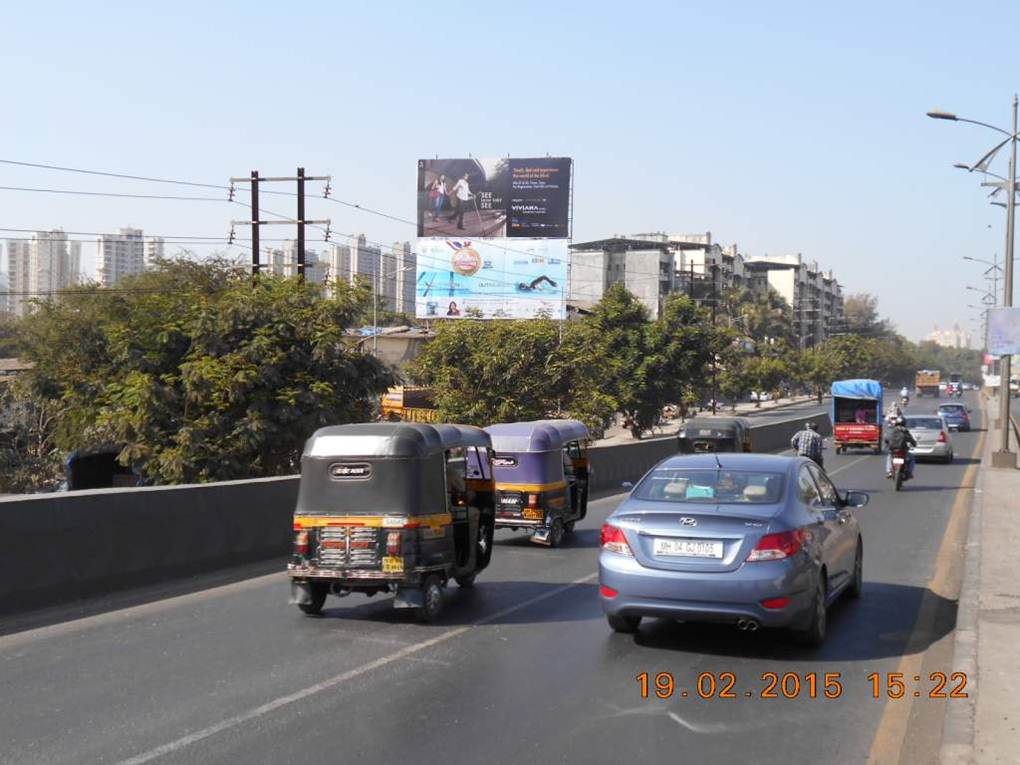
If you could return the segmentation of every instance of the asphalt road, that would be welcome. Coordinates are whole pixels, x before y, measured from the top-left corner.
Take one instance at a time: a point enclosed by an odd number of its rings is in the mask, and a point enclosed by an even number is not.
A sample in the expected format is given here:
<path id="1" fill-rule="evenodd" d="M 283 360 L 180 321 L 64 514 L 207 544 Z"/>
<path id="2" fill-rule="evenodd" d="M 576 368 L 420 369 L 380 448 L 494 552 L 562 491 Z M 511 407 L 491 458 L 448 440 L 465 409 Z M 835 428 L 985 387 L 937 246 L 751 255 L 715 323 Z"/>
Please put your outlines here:
<path id="1" fill-rule="evenodd" d="M 783 634 L 645 620 L 637 637 L 610 632 L 596 600 L 597 529 L 621 496 L 597 500 L 567 547 L 556 551 L 532 546 L 522 534 L 500 532 L 493 561 L 473 591 L 450 590 L 443 622 L 425 627 L 378 597 L 330 598 L 324 618 L 307 618 L 287 602 L 287 579 L 275 574 L 0 637 L 0 763 L 241 763 L 336 762 L 407 763 L 664 762 L 668 761 L 777 763 L 893 761 L 926 762 L 925 754 L 938 748 L 938 701 L 873 699 L 866 675 L 910 667 L 911 656 L 945 640 L 953 627 L 954 604 L 928 590 L 946 559 L 939 553 L 950 518 L 968 496 L 957 489 L 972 478 L 980 432 L 955 435 L 956 464 L 919 466 L 917 479 L 898 494 L 884 477 L 884 456 L 827 454 L 827 467 L 840 487 L 871 491 L 871 503 L 860 511 L 865 547 L 865 593 L 859 601 L 838 603 L 830 614 L 830 638 L 820 650 L 793 646 Z M 841 673 L 841 698 L 760 699 L 763 672 L 790 673 Z M 698 698 L 695 679 L 702 673 L 734 673 L 736 699 Z M 668 700 L 642 699 L 636 675 L 666 671 L 675 676 L 675 694 Z"/>

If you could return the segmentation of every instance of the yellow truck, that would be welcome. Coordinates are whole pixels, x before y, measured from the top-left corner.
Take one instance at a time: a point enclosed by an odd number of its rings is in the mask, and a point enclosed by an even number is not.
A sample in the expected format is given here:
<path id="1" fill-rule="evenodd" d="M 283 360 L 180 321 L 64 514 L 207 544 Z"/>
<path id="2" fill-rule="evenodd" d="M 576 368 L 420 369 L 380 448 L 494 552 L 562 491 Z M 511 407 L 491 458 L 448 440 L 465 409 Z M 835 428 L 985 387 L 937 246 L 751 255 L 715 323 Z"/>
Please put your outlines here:
<path id="1" fill-rule="evenodd" d="M 439 421 L 434 402 L 434 394 L 431 388 L 419 386 L 396 386 L 390 388 L 381 398 L 381 418 L 386 421 L 400 421 L 430 423 Z"/>
<path id="2" fill-rule="evenodd" d="M 916 372 L 915 381 L 918 397 L 922 397 L 928 395 L 938 398 L 940 394 L 940 370 L 920 370 Z"/>

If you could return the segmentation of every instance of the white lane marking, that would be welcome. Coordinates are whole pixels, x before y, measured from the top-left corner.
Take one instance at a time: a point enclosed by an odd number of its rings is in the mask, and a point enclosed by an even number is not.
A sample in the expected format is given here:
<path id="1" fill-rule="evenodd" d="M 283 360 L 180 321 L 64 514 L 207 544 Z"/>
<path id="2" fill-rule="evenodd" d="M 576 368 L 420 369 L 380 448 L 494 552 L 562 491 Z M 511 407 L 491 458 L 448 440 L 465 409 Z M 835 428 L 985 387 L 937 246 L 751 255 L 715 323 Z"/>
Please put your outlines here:
<path id="1" fill-rule="evenodd" d="M 693 723 L 686 721 L 674 712 L 671 711 L 667 713 L 668 717 L 681 726 L 692 732 L 704 734 L 709 734 L 720 733 L 738 728 L 743 726 L 732 726 L 721 723 Z"/>
<path id="2" fill-rule="evenodd" d="M 835 469 L 830 471 L 825 472 L 830 476 L 834 475 L 855 465 L 869 458 L 870 455 L 866 455 L 858 458 L 850 462 Z"/>
<path id="3" fill-rule="evenodd" d="M 354 678 L 461 635 L 473 629 L 557 595 L 569 589 L 597 578 L 599 573 L 595 572 L 513 606 L 508 607 L 466 626 L 450 630 L 430 639 L 406 647 L 400 650 L 290 694 L 279 697 L 267 703 L 125 760 L 120 761 L 117 765 L 140 765 L 182 749 L 216 734 L 263 716 L 283 707 L 342 684 Z"/>

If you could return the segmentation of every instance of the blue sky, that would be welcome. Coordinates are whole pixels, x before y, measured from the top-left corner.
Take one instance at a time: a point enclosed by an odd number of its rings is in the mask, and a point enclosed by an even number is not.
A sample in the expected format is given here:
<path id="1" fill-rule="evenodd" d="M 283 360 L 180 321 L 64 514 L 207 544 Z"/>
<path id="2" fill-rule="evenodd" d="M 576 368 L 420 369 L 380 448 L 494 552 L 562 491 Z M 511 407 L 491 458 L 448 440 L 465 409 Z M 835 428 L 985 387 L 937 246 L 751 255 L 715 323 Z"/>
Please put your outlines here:
<path id="1" fill-rule="evenodd" d="M 5 119 L 0 122 L 0 158 L 220 183 L 254 169 L 272 175 L 291 175 L 297 165 L 333 176 L 334 196 L 413 219 L 415 159 L 429 156 L 563 155 L 575 158 L 575 241 L 634 231 L 705 232 L 750 254 L 799 253 L 834 271 L 848 292 L 871 291 L 902 332 L 917 339 L 935 322 L 968 324 L 981 297 L 961 285 L 982 286 L 981 269 L 960 259 L 1003 253 L 1005 214 L 986 200 L 978 177 L 950 167 L 956 161 L 973 162 L 996 142 L 993 132 L 924 118 L 933 106 L 1004 126 L 1015 89 L 1020 5 L 1005 3 L 789 3 L 521 2 L 496 4 L 447 2 L 253 4 L 180 2 L 149 9 L 135 2 L 20 4 L 6 11 L 0 65 L 4 74 Z M 221 203 L 89 198 L 0 191 L 0 227 L 104 231 L 132 224 L 159 235 L 223 235 L 244 208 Z M 0 185 L 206 195 L 193 190 L 0 165 Z M 384 242 L 414 237 L 412 227 L 325 202 L 309 202 L 309 215 L 333 218 L 333 228 Z M 294 200 L 281 196 L 270 208 L 289 213 Z M 290 236 L 291 229 L 277 226 L 263 236 Z M 84 245 L 88 270 L 95 248 Z"/>

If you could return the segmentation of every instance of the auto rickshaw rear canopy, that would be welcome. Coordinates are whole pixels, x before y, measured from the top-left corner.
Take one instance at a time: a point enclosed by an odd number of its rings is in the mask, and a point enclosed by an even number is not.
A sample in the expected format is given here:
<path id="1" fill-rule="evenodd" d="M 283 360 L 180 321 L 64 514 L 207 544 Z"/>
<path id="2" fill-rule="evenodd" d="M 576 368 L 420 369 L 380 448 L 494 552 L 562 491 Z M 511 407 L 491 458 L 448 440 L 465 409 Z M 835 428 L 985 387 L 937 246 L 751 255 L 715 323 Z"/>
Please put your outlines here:
<path id="1" fill-rule="evenodd" d="M 466 425 L 413 423 L 409 422 L 386 423 L 382 422 L 339 425 L 320 428 L 306 442 L 302 457 L 365 457 L 424 458 L 458 447 L 480 447 L 491 448 L 490 435 L 480 428 Z"/>
<path id="2" fill-rule="evenodd" d="M 687 437 L 694 439 L 701 438 L 733 438 L 741 442 L 751 426 L 747 418 L 726 416 L 714 416 L 710 417 L 695 417 L 690 419 L 682 426 L 681 430 L 686 432 Z"/>
<path id="3" fill-rule="evenodd" d="M 564 419 L 553 419 L 511 423 L 502 423 L 488 426 L 485 430 L 491 437 L 494 450 L 498 452 L 519 453 L 533 453 L 555 451 L 562 449 L 569 442 L 586 440 L 590 437 L 587 427 L 579 421 Z"/>

